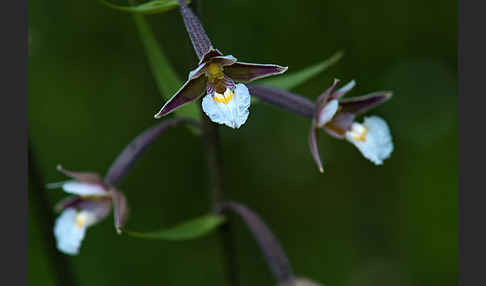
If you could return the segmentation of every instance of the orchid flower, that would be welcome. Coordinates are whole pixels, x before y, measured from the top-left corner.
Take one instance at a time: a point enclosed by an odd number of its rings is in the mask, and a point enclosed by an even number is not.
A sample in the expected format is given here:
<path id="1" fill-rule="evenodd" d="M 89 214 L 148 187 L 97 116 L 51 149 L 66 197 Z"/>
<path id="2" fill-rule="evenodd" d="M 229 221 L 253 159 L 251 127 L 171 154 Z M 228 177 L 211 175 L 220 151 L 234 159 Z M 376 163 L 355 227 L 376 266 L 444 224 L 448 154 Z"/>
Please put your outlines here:
<path id="1" fill-rule="evenodd" d="M 363 123 L 359 123 L 354 119 L 358 116 L 390 98 L 392 94 L 389 92 L 378 92 L 358 97 L 346 99 L 341 98 L 355 86 L 355 81 L 351 81 L 340 89 L 335 90 L 340 80 L 335 80 L 332 86 L 318 97 L 316 109 L 309 135 L 309 144 L 313 157 L 321 172 L 323 172 L 323 168 L 317 148 L 316 137 L 316 128 L 323 128 L 327 133 L 336 138 L 346 140 L 353 144 L 361 152 L 363 156 L 377 165 L 381 165 L 391 154 L 393 150 L 393 144 L 392 139 L 388 125 L 381 117 L 375 116 L 365 117 Z"/>
<path id="2" fill-rule="evenodd" d="M 72 180 L 47 185 L 48 189 L 61 187 L 64 191 L 73 195 L 63 200 L 57 204 L 56 208 L 61 214 L 56 221 L 54 229 L 58 249 L 65 253 L 74 255 L 78 253 L 87 228 L 97 223 L 109 215 L 112 205 L 114 210 L 114 222 L 117 233 L 121 233 L 128 214 L 128 208 L 125 196 L 120 192 L 115 187 L 127 174 L 137 160 L 158 137 L 170 128 L 187 124 L 199 129 L 198 123 L 188 118 L 174 118 L 169 120 L 165 120 L 143 132 L 132 140 L 117 157 L 108 170 L 104 178 L 95 173 L 69 171 L 58 165 L 57 170 L 72 178 Z"/>
<path id="3" fill-rule="evenodd" d="M 219 50 L 214 49 L 201 24 L 198 19 L 183 0 L 179 3 L 184 21 L 195 50 L 200 60 L 197 67 L 189 73 L 187 81 L 183 85 L 164 105 L 154 118 L 160 118 L 180 107 L 197 99 L 206 94 L 202 101 L 202 109 L 212 121 L 233 128 L 238 128 L 245 123 L 249 115 L 250 95 L 248 88 L 245 84 L 254 80 L 270 76 L 284 73 L 288 68 L 272 64 L 259 64 L 239 62 L 231 55 L 224 56 Z"/>
<path id="4" fill-rule="evenodd" d="M 363 123 L 356 122 L 356 117 L 375 107 L 379 104 L 387 100 L 392 96 L 392 92 L 377 92 L 362 96 L 351 98 L 341 98 L 355 86 L 355 80 L 336 90 L 339 80 L 335 80 L 332 86 L 320 95 L 315 103 L 305 98 L 281 89 L 257 85 L 250 86 L 253 95 L 267 102 L 284 108 L 303 116 L 312 118 L 312 123 L 309 135 L 309 145 L 311 153 L 321 173 L 324 169 L 319 154 L 316 137 L 316 130 L 321 127 L 330 135 L 336 138 L 346 140 L 358 148 L 362 155 L 377 165 L 381 165 L 391 154 L 393 147 L 392 139 L 388 125 L 383 119 L 377 116 L 365 117 Z"/>
<path id="5" fill-rule="evenodd" d="M 106 184 L 102 177 L 95 173 L 83 172 L 75 172 L 64 169 L 59 165 L 56 169 L 73 179 L 64 182 L 49 184 L 48 187 L 52 188 L 61 187 L 64 191 L 73 195 L 63 200 L 56 205 L 56 210 L 62 213 L 56 220 L 54 228 L 54 234 L 57 241 L 57 248 L 64 253 L 74 255 L 78 254 L 81 243 L 84 238 L 87 228 L 97 223 L 107 217 L 112 207 L 114 208 L 115 227 L 119 233 L 128 215 L 128 210 L 125 196 L 113 187 Z"/>

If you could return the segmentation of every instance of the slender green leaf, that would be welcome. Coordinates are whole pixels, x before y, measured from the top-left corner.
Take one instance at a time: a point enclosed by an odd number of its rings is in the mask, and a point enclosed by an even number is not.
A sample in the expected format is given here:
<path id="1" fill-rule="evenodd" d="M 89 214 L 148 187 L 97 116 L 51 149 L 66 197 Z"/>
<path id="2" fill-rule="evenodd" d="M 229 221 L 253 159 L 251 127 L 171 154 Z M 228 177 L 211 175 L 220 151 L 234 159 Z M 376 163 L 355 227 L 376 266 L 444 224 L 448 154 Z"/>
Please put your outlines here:
<path id="1" fill-rule="evenodd" d="M 286 73 L 282 75 L 262 80 L 260 83 L 268 86 L 275 87 L 287 90 L 290 90 L 305 82 L 315 76 L 324 71 L 339 61 L 343 57 L 343 52 L 339 51 L 329 58 L 321 62 L 298 71 L 291 73 Z"/>
<path id="2" fill-rule="evenodd" d="M 159 90 L 165 100 L 168 100 L 183 84 L 172 67 L 167 58 L 164 54 L 156 39 L 154 34 L 143 15 L 133 15 L 134 20 L 140 35 L 148 60 L 152 72 Z M 174 111 L 179 115 L 193 118 L 199 121 L 199 112 L 196 103 L 190 103 Z"/>
<path id="3" fill-rule="evenodd" d="M 222 224 L 225 220 L 224 216 L 206 215 L 195 219 L 178 225 L 171 228 L 165 229 L 159 231 L 144 233 L 128 231 L 123 232 L 134 237 L 150 239 L 156 239 L 173 241 L 177 241 L 195 239 L 203 236 L 214 230 Z"/>
<path id="4" fill-rule="evenodd" d="M 111 3 L 107 0 L 100 0 L 102 4 L 103 4 L 113 9 L 125 12 L 137 14 L 154 14 L 169 11 L 179 6 L 177 0 L 156 0 L 132 6 L 121 6 Z M 187 0 L 188 5 L 191 0 Z"/>

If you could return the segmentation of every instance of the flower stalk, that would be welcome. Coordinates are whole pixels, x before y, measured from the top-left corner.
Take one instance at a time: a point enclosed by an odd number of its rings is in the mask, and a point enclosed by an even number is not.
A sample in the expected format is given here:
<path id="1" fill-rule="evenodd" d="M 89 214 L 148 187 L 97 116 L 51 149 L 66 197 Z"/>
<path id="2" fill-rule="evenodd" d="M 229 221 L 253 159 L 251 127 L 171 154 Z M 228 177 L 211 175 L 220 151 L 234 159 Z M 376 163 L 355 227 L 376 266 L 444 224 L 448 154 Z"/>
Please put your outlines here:
<path id="1" fill-rule="evenodd" d="M 245 206 L 239 203 L 233 202 L 226 202 L 221 204 L 220 205 L 220 211 L 225 213 L 232 212 L 240 216 L 246 224 L 260 248 L 272 272 L 279 284 L 294 280 L 293 272 L 289 261 L 285 253 L 277 239 L 260 217 Z"/>
<path id="2" fill-rule="evenodd" d="M 310 100 L 306 98 L 285 90 L 278 88 L 254 84 L 256 85 L 249 85 L 248 87 L 252 96 L 258 98 L 264 102 L 274 105 L 291 112 L 304 117 L 311 118 L 313 117 L 316 109 L 316 104 Z"/>
<path id="3" fill-rule="evenodd" d="M 168 129 L 182 124 L 186 124 L 198 128 L 200 127 L 198 122 L 189 118 L 182 118 L 177 117 L 163 121 L 157 125 L 145 131 L 135 138 L 117 157 L 109 169 L 105 177 L 105 182 L 111 185 L 116 185 L 122 179 L 144 151 L 163 133 Z"/>
<path id="4" fill-rule="evenodd" d="M 212 44 L 199 20 L 193 12 L 187 5 L 186 0 L 179 0 L 179 4 L 181 13 L 185 26 L 190 38 L 193 45 L 195 51 L 199 59 L 200 59 L 212 48 Z"/>
<path id="5" fill-rule="evenodd" d="M 225 200 L 224 183 L 222 148 L 218 125 L 213 122 L 203 111 L 202 104 L 198 104 L 201 118 L 201 128 L 206 159 L 207 163 L 210 188 L 210 202 L 213 213 L 218 214 L 218 205 Z M 226 280 L 228 285 L 235 286 L 240 286 L 239 275 L 239 268 L 236 250 L 234 232 L 231 223 L 228 221 L 220 226 L 218 230 L 222 246 L 223 265 Z M 191 38 L 192 43 L 197 55 L 201 59 L 200 51 L 202 51 L 201 46 L 205 46 L 208 42 L 210 50 L 212 46 L 203 29 L 196 15 L 189 9 L 184 1 L 180 0 L 181 13 L 183 17 L 186 28 Z M 195 44 L 195 41 L 200 40 L 191 32 L 193 27 L 187 23 L 194 23 L 202 32 L 203 38 L 208 39 L 201 44 Z M 193 0 L 191 5 L 196 13 L 200 15 L 199 0 Z M 207 49 L 203 54 L 207 54 Z M 202 102 L 201 98 L 198 102 Z"/>

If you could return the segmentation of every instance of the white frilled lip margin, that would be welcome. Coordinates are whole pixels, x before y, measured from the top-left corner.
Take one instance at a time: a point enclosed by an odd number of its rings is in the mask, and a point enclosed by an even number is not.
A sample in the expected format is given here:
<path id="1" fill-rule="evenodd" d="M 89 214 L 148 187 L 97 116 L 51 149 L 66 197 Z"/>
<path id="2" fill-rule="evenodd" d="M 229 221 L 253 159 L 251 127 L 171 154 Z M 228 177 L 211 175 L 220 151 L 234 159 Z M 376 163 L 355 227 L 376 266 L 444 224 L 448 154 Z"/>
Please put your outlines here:
<path id="1" fill-rule="evenodd" d="M 372 116 L 370 117 L 365 117 L 363 124 L 357 123 L 353 123 L 353 125 L 361 127 L 366 133 L 363 140 L 357 140 L 353 134 L 353 130 L 346 132 L 346 139 L 359 149 L 363 156 L 377 165 L 381 165 L 385 159 L 389 158 L 394 148 L 391 135 L 390 130 L 385 120 L 377 116 Z"/>
<path id="2" fill-rule="evenodd" d="M 251 100 L 248 89 L 244 84 L 238 83 L 233 91 L 227 90 L 224 95 L 219 95 L 230 99 L 223 102 L 216 101 L 211 94 L 207 94 L 203 99 L 202 104 L 202 109 L 212 121 L 233 128 L 238 128 L 245 123 L 249 115 L 249 108 Z"/>

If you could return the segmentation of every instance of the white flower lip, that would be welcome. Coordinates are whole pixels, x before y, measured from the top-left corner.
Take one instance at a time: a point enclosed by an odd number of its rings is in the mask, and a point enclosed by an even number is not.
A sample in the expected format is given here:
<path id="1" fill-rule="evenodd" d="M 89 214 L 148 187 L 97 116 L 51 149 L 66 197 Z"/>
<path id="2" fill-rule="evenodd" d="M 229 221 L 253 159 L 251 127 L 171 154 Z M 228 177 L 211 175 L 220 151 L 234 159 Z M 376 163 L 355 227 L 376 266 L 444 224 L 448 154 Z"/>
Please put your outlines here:
<path id="1" fill-rule="evenodd" d="M 75 209 L 71 208 L 66 208 L 62 213 L 57 219 L 55 223 L 54 230 L 54 234 L 56 238 L 57 242 L 57 248 L 64 253 L 74 255 L 78 254 L 81 243 L 85 235 L 86 230 L 87 226 L 86 223 L 77 223 L 77 219 L 78 213 Z"/>
<path id="2" fill-rule="evenodd" d="M 203 110 L 213 122 L 225 125 L 232 128 L 238 128 L 245 123 L 249 115 L 249 109 L 251 98 L 248 89 L 244 84 L 238 83 L 233 91 L 227 88 L 223 95 L 216 92 L 212 94 L 208 94 L 203 98 L 202 105 Z"/>
<path id="3" fill-rule="evenodd" d="M 363 124 L 357 123 L 353 123 L 351 130 L 346 132 L 346 139 L 358 148 L 364 157 L 368 159 L 377 165 L 381 165 L 385 159 L 387 159 L 391 154 L 394 148 L 389 128 L 386 122 L 381 118 L 377 116 L 365 117 Z"/>
<path id="4" fill-rule="evenodd" d="M 73 208 L 66 208 L 56 220 L 54 228 L 54 233 L 57 243 L 57 248 L 64 253 L 74 255 L 78 254 L 81 243 L 84 238 L 87 228 L 98 221 L 96 214 L 86 210 L 79 211 Z"/>
<path id="5" fill-rule="evenodd" d="M 318 115 L 317 122 L 317 126 L 320 127 L 324 126 L 327 122 L 331 121 L 331 120 L 338 110 L 339 104 L 337 98 L 333 100 L 329 101 L 319 113 Z"/>
<path id="6" fill-rule="evenodd" d="M 76 181 L 68 181 L 63 184 L 62 187 L 65 192 L 82 196 L 94 195 L 99 196 L 103 196 L 108 195 L 108 193 L 101 185 L 89 183 L 85 183 Z"/>

